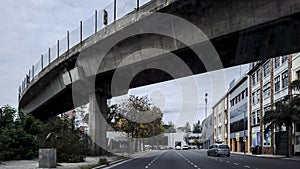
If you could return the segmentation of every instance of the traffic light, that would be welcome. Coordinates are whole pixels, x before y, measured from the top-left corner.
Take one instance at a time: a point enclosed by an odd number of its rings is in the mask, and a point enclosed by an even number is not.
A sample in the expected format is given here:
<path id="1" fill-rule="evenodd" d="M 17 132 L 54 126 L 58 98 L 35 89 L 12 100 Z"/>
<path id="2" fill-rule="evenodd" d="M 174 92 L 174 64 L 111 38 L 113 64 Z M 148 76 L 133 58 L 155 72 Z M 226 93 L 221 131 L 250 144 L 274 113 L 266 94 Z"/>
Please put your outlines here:
<path id="1" fill-rule="evenodd" d="M 105 10 L 103 10 L 103 24 L 106 25 L 108 24 L 108 12 Z"/>

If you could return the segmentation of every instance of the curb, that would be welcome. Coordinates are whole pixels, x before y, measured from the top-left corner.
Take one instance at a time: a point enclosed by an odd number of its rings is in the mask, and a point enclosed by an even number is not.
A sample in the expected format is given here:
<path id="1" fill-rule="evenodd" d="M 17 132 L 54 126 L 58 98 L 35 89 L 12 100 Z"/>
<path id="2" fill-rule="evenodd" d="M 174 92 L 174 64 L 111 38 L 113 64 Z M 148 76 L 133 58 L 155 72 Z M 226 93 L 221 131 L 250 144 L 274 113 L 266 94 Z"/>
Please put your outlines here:
<path id="1" fill-rule="evenodd" d="M 120 159 L 122 160 L 118 160 L 110 162 L 109 165 L 104 165 L 106 164 L 92 168 L 93 169 L 99 169 L 107 167 L 121 162 L 126 161 L 131 159 Z"/>
<path id="2" fill-rule="evenodd" d="M 113 165 L 123 162 L 129 161 L 134 159 L 137 158 L 145 156 L 147 154 L 142 154 L 144 155 L 140 155 L 136 157 L 126 157 L 129 159 L 123 159 L 110 162 L 109 165 L 104 165 L 106 164 L 92 168 L 93 169 L 100 169 L 112 166 Z"/>
<path id="3" fill-rule="evenodd" d="M 261 158 L 265 158 L 278 159 L 293 161 L 300 161 L 300 157 L 299 159 L 291 158 L 284 157 L 284 156 L 282 157 L 278 156 L 280 157 L 274 156 L 266 156 L 262 155 L 250 154 L 245 154 L 233 152 L 230 153 L 233 154 L 245 156 L 249 156 Z"/>

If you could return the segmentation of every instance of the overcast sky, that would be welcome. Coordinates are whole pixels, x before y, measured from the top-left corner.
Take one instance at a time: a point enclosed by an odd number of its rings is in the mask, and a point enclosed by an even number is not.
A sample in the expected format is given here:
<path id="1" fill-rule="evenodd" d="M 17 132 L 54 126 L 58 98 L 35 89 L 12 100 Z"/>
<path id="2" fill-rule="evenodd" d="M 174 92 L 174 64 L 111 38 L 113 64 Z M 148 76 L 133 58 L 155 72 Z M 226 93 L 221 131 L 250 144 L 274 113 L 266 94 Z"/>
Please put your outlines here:
<path id="1" fill-rule="evenodd" d="M 48 49 L 54 45 L 58 39 L 62 39 L 66 34 L 67 30 L 72 30 L 78 27 L 80 20 L 85 20 L 94 14 L 95 9 L 101 10 L 113 0 L 1 0 L 0 13 L 1 26 L 0 27 L 0 73 L 0 106 L 7 104 L 17 107 L 17 99 L 18 87 L 25 75 L 33 65 L 37 62 L 41 55 L 45 53 Z"/>
<path id="2" fill-rule="evenodd" d="M 40 58 L 41 54 L 43 54 L 51 47 L 55 44 L 58 39 L 62 39 L 66 34 L 67 30 L 71 31 L 78 27 L 79 21 L 87 19 L 95 13 L 93 11 L 102 9 L 112 2 L 112 0 L 1 0 L 0 13 L 1 26 L 0 29 L 0 41 L 1 45 L 0 49 L 0 106 L 7 104 L 17 108 L 18 102 L 17 97 L 18 91 L 18 87 L 28 71 Z M 194 99 L 190 98 L 182 98 L 181 88 L 177 81 L 171 81 L 131 90 L 129 94 L 146 95 L 151 96 L 154 103 L 162 109 L 164 113 L 164 121 L 170 121 L 177 122 L 178 125 L 182 125 L 187 121 L 194 122 L 192 121 L 203 120 L 205 107 L 204 96 L 207 91 L 208 95 L 208 112 L 210 112 L 210 108 L 214 102 L 224 94 L 228 87 L 228 84 L 231 80 L 240 77 L 240 67 L 236 67 L 225 71 L 219 71 L 218 74 L 224 76 L 225 81 L 220 83 L 218 78 L 209 79 L 209 74 L 199 75 L 192 77 L 185 78 L 186 81 L 183 84 L 189 85 L 188 81 L 194 81 L 196 82 L 200 98 L 197 105 Z M 180 110 L 182 104 L 186 104 L 188 108 Z M 227 84 L 216 88 L 214 84 L 223 84 Z M 242 66 L 242 73 L 247 69 L 247 66 Z M 180 116 L 179 112 L 184 112 L 185 114 Z M 196 91 L 190 90 L 191 94 Z"/>

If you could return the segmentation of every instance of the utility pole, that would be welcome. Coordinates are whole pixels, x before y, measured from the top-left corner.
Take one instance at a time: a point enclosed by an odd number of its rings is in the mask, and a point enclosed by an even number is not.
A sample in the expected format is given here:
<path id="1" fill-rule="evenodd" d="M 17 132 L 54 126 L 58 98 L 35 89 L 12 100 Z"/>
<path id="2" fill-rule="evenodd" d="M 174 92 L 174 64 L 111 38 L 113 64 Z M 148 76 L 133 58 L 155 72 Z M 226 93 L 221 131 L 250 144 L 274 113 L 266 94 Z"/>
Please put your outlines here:
<path id="1" fill-rule="evenodd" d="M 208 93 L 205 93 L 205 105 L 206 103 L 205 110 L 205 118 L 207 118 L 207 99 Z"/>
<path id="2" fill-rule="evenodd" d="M 246 126 L 245 119 L 245 115 L 246 111 L 243 111 L 243 117 L 244 115 L 243 121 L 244 125 L 243 123 L 244 131 L 243 130 L 244 134 L 243 141 L 244 143 L 244 155 L 246 152 L 246 140 L 245 131 L 246 127 L 244 126 Z"/>

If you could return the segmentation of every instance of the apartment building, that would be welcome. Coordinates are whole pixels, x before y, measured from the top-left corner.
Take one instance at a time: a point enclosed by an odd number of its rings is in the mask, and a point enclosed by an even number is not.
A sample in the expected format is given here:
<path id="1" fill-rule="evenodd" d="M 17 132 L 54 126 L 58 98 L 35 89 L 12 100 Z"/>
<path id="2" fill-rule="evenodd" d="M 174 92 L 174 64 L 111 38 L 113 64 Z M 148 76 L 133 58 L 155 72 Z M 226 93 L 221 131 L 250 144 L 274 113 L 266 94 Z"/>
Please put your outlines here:
<path id="1" fill-rule="evenodd" d="M 228 92 L 229 105 L 229 116 L 228 118 L 230 122 L 229 130 L 230 134 L 230 147 L 233 152 L 249 152 L 250 150 L 249 143 L 249 139 L 248 112 L 248 77 L 249 76 L 245 75 L 236 83 L 230 88 Z"/>
<path id="2" fill-rule="evenodd" d="M 226 94 L 219 100 L 217 102 L 212 108 L 213 110 L 213 139 L 214 143 L 220 143 L 229 144 L 230 141 L 228 135 L 228 95 Z"/>
<path id="3" fill-rule="evenodd" d="M 203 148 L 208 149 L 213 143 L 213 129 L 212 120 L 213 122 L 212 118 L 212 114 L 211 113 L 208 117 L 203 120 L 201 125 L 202 127 L 202 137 L 201 139 L 203 143 Z"/>
<path id="4" fill-rule="evenodd" d="M 291 69 L 292 76 L 291 80 L 292 82 L 298 80 L 300 80 L 300 53 L 293 55 L 292 60 L 292 71 Z M 294 136 L 295 136 L 292 142 L 294 146 L 294 153 L 296 154 L 300 154 L 300 122 L 299 122 L 295 124 L 294 129 Z M 300 91 L 292 91 L 292 94 L 300 94 Z"/>
<path id="5" fill-rule="evenodd" d="M 276 102 L 280 101 L 291 92 L 288 86 L 291 81 L 291 67 L 292 55 L 283 56 L 274 58 L 259 62 L 252 63 L 250 66 L 250 69 L 248 73 L 249 77 L 249 112 L 251 113 L 249 121 L 250 129 L 251 147 L 258 145 L 262 147 L 263 153 L 274 154 L 284 154 L 286 150 L 286 135 L 284 136 L 281 132 L 281 137 L 278 130 L 264 131 L 263 118 L 265 112 L 271 109 L 273 109 Z"/>

